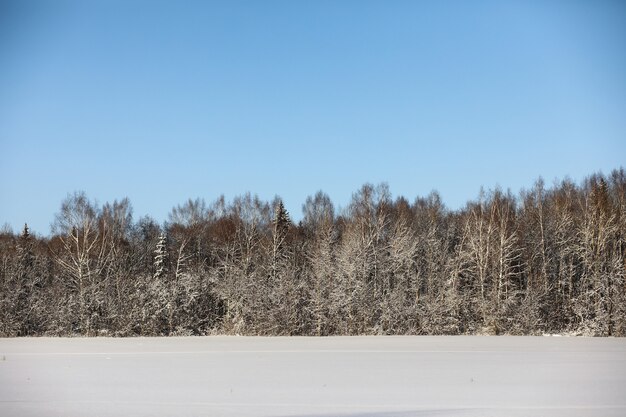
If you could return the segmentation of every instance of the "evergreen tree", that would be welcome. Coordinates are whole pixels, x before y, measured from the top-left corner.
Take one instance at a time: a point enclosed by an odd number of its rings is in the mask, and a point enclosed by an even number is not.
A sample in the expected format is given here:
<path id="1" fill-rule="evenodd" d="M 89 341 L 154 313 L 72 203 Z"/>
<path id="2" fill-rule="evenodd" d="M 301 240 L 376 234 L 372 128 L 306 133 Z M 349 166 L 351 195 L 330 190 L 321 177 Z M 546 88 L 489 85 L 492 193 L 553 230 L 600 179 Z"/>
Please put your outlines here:
<path id="1" fill-rule="evenodd" d="M 29 231 L 28 225 L 25 223 L 22 233 L 18 239 L 16 250 L 17 260 L 17 268 L 15 277 L 16 281 L 16 299 L 15 310 L 16 318 L 19 324 L 18 335 L 23 336 L 31 334 L 37 330 L 34 321 L 32 305 L 35 301 L 34 291 L 39 284 L 37 273 L 35 266 L 35 257 L 33 251 L 34 243 Z"/>
<path id="2" fill-rule="evenodd" d="M 275 206 L 274 212 L 273 229 L 273 235 L 276 248 L 282 248 L 284 241 L 286 237 L 291 224 L 291 221 L 288 213 L 284 206 L 283 202 L 279 199 Z"/>
<path id="3" fill-rule="evenodd" d="M 154 279 L 158 280 L 162 279 L 167 274 L 168 270 L 168 259 L 167 250 L 166 237 L 165 233 L 161 233 L 155 250 L 154 265 Z"/>
<path id="4" fill-rule="evenodd" d="M 20 272 L 24 273 L 31 269 L 34 265 L 33 244 L 29 229 L 27 224 L 25 224 L 22 232 L 18 240 L 17 247 L 18 265 Z"/>

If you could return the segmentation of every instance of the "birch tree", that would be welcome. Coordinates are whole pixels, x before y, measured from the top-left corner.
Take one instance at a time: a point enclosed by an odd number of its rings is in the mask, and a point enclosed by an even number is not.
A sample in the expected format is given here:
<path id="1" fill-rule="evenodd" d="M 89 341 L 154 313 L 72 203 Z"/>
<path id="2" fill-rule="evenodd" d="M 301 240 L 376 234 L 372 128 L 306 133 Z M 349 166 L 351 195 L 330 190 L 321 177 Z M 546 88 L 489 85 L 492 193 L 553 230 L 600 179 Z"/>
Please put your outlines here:
<path id="1" fill-rule="evenodd" d="M 77 192 L 67 197 L 62 203 L 60 211 L 56 216 L 51 230 L 60 242 L 61 249 L 55 253 L 55 258 L 63 273 L 65 284 L 69 291 L 69 313 L 71 317 L 73 330 L 81 333 L 90 334 L 98 324 L 104 302 L 100 288 L 100 275 L 109 259 L 109 247 L 104 243 L 108 238 L 109 229 L 99 229 L 98 220 L 100 211 L 96 204 L 90 201 L 84 192 Z"/>

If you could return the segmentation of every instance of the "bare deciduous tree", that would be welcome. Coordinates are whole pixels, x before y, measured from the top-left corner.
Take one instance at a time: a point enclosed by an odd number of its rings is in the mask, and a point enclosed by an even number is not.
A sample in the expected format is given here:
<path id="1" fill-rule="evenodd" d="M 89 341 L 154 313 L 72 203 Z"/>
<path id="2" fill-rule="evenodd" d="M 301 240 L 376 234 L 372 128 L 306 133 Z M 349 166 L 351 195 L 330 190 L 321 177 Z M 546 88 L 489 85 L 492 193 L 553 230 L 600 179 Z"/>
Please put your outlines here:
<path id="1" fill-rule="evenodd" d="M 348 208 L 337 216 L 330 198 L 321 191 L 306 200 L 301 223 L 294 224 L 278 196 L 271 204 L 247 193 L 228 204 L 222 196 L 209 206 L 197 198 L 174 208 L 164 226 L 145 216 L 134 223 L 128 198 L 99 206 L 80 191 L 65 198 L 55 219 L 50 239 L 31 235 L 26 227 L 20 236 L 8 229 L 0 233 L 0 334 L 7 336 L 39 334 L 128 335 L 189 335 L 214 333 L 272 335 L 393 334 L 443 334 L 480 333 L 535 334 L 545 332 L 571 332 L 594 335 L 626 335 L 626 175 L 622 168 L 607 175 L 591 175 L 580 186 L 567 179 L 548 188 L 541 180 L 518 197 L 498 189 L 484 193 L 460 210 L 447 210 L 436 192 L 411 204 L 403 196 L 393 200 L 387 185 L 365 185 L 354 194 Z"/>

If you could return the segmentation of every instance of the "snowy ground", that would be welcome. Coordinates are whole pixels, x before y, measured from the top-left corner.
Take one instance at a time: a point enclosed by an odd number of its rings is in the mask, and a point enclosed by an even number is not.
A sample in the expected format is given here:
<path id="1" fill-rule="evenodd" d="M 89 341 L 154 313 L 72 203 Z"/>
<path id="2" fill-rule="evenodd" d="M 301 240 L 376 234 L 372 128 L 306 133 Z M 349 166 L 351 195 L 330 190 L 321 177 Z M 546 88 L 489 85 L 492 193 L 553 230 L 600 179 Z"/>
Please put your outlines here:
<path id="1" fill-rule="evenodd" d="M 291 338 L 204 337 L 199 338 L 59 339 L 42 338 L 0 339 L 0 416 L 99 416 L 336 416 L 359 417 L 452 416 L 626 416 L 626 339 L 600 339 L 544 337 L 369 337 Z"/>

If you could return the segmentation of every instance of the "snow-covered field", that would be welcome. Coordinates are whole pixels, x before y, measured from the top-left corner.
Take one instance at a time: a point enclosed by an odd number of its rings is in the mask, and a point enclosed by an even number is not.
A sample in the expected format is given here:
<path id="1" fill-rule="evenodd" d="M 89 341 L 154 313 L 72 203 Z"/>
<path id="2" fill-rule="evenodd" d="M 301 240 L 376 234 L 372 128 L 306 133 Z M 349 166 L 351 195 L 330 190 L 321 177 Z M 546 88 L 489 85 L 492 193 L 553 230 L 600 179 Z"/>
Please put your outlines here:
<path id="1" fill-rule="evenodd" d="M 282 416 L 400 417 L 405 416 L 626 416 L 626 339 L 607 339 L 540 337 L 350 337 L 304 338 L 199 337 L 195 338 L 60 339 L 51 338 L 0 339 L 0 416 Z"/>

